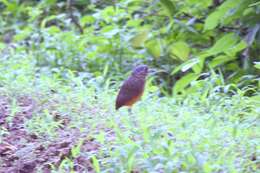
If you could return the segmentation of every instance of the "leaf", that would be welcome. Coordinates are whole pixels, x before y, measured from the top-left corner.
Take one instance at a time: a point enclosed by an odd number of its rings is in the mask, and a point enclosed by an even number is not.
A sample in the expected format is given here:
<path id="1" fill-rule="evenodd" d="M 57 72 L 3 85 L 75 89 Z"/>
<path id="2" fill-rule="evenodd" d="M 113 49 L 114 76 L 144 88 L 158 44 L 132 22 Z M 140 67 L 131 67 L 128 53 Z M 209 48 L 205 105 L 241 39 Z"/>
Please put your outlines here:
<path id="1" fill-rule="evenodd" d="M 234 34 L 232 33 L 228 33 L 230 34 L 227 34 L 222 37 L 218 40 L 217 41 L 211 48 L 206 51 L 206 56 L 210 56 L 215 55 L 219 53 L 224 52 L 231 48 L 239 41 L 239 37 L 238 37 Z"/>
<path id="2" fill-rule="evenodd" d="M 237 53 L 242 50 L 246 48 L 248 46 L 246 42 L 243 40 L 242 39 L 239 43 L 234 46 L 230 48 L 226 51 L 225 50 L 225 54 L 227 54 L 229 56 L 235 56 L 236 54 Z"/>
<path id="3" fill-rule="evenodd" d="M 255 68 L 260 69 L 260 62 L 254 62 L 255 65 L 254 66 Z"/>
<path id="4" fill-rule="evenodd" d="M 236 57 L 230 57 L 225 55 L 221 55 L 215 58 L 211 61 L 210 60 L 209 66 L 213 68 L 214 68 L 219 65 L 223 64 L 229 61 L 236 59 Z"/>
<path id="5" fill-rule="evenodd" d="M 56 26 L 51 26 L 47 28 L 48 33 L 53 34 L 59 33 L 61 31 L 60 28 L 59 28 Z"/>
<path id="6" fill-rule="evenodd" d="M 209 64 L 213 68 L 219 65 L 234 59 L 233 57 L 235 57 L 236 53 L 242 50 L 247 47 L 247 44 L 242 40 L 238 43 L 239 39 L 240 41 L 239 37 L 232 33 L 229 33 L 220 38 L 212 47 L 199 55 L 200 63 L 199 63 L 194 66 L 193 65 L 193 69 L 196 73 L 200 73 L 202 70 L 204 62 L 206 58 L 223 52 L 228 56 L 219 56 L 213 59 Z"/>
<path id="7" fill-rule="evenodd" d="M 148 36 L 148 30 L 144 30 L 140 32 L 135 36 L 131 39 L 131 44 L 133 48 L 142 48 L 144 46 L 144 42 L 147 40 Z"/>
<path id="8" fill-rule="evenodd" d="M 192 73 L 188 73 L 175 83 L 173 90 L 174 95 L 175 95 L 182 91 L 193 81 L 199 78 L 200 74 Z"/>
<path id="9" fill-rule="evenodd" d="M 93 16 L 87 15 L 88 16 L 83 16 L 80 20 L 80 24 L 83 26 L 89 24 L 93 24 L 95 22 L 95 18 Z"/>
<path id="10" fill-rule="evenodd" d="M 0 43 L 0 51 L 4 49 L 5 48 L 5 44 L 1 42 Z"/>
<path id="11" fill-rule="evenodd" d="M 106 63 L 106 64 L 103 71 L 103 76 L 107 76 L 107 75 L 109 71 L 109 63 Z"/>
<path id="12" fill-rule="evenodd" d="M 95 156 L 92 156 L 91 158 L 92 162 L 95 172 L 100 173 L 100 167 L 99 162 Z"/>
<path id="13" fill-rule="evenodd" d="M 207 162 L 203 164 L 203 171 L 206 173 L 211 173 L 212 171 L 212 167 L 210 163 Z"/>
<path id="14" fill-rule="evenodd" d="M 19 33 L 14 36 L 14 40 L 17 41 L 21 41 L 25 39 L 31 35 L 32 29 L 29 27 L 26 28 Z"/>
<path id="15" fill-rule="evenodd" d="M 184 72 L 191 68 L 199 62 L 199 60 L 197 59 L 193 59 L 189 60 L 174 68 L 174 69 L 171 73 L 171 75 L 173 75 L 177 73 L 177 72 L 181 70 L 183 72 Z"/>
<path id="16" fill-rule="evenodd" d="M 220 12 L 217 11 L 212 13 L 206 18 L 204 26 L 204 31 L 211 30 L 215 28 L 216 28 L 216 27 L 219 23 L 219 21 L 221 17 L 222 16 Z"/>
<path id="17" fill-rule="evenodd" d="M 187 154 L 186 158 L 187 156 L 187 162 L 192 165 L 196 163 L 196 158 L 191 154 Z"/>
<path id="18" fill-rule="evenodd" d="M 75 157 L 79 156 L 80 152 L 80 149 L 84 141 L 84 140 L 81 139 L 76 146 L 74 146 L 71 150 L 71 154 L 73 158 L 77 158 Z"/>
<path id="19" fill-rule="evenodd" d="M 160 0 L 161 3 L 164 8 L 167 12 L 167 13 L 170 18 L 171 19 L 172 19 L 176 10 L 176 8 L 173 2 L 170 1 L 172 0 Z"/>
<path id="20" fill-rule="evenodd" d="M 251 7 L 255 6 L 260 5 L 260 1 L 253 3 L 248 6 Z"/>
<path id="21" fill-rule="evenodd" d="M 45 28 L 47 22 L 48 22 L 57 18 L 57 16 L 56 15 L 52 15 L 50 16 L 49 16 L 43 19 L 41 23 L 41 28 Z"/>
<path id="22" fill-rule="evenodd" d="M 224 1 L 221 6 L 220 6 L 206 18 L 204 26 L 204 31 L 211 30 L 213 29 L 226 18 L 230 16 L 229 12 L 230 14 L 230 9 L 234 9 L 239 3 L 238 4 L 237 0 L 226 0 L 228 1 Z M 229 15 L 227 15 L 228 13 Z"/>
<path id="23" fill-rule="evenodd" d="M 193 66 L 192 67 L 193 71 L 197 74 L 200 74 L 202 72 L 204 65 L 205 59 L 206 58 L 202 56 L 197 59 L 200 61 Z"/>
<path id="24" fill-rule="evenodd" d="M 112 25 L 107 26 L 103 27 L 104 28 L 100 31 L 108 38 L 111 38 L 120 32 L 120 30 L 116 27 Z"/>
<path id="25" fill-rule="evenodd" d="M 11 2 L 13 1 L 4 0 L 0 0 L 0 2 L 1 2 L 6 6 L 7 10 L 14 13 L 18 11 L 19 6 L 17 2 L 18 1 Z"/>
<path id="26" fill-rule="evenodd" d="M 131 172 L 131 171 L 133 168 L 133 166 L 135 162 L 135 154 L 138 150 L 138 147 L 134 145 L 133 146 L 129 146 L 127 154 L 127 172 Z"/>
<path id="27" fill-rule="evenodd" d="M 158 40 L 152 40 L 145 43 L 145 46 L 147 50 L 153 57 L 158 58 L 161 56 L 162 49 L 161 45 L 160 40 L 156 39 Z"/>
<path id="28" fill-rule="evenodd" d="M 186 64 L 181 68 L 182 72 L 185 72 L 191 68 L 195 65 L 199 63 L 199 60 L 197 59 L 193 59 L 193 61 L 190 61 L 190 62 Z"/>
<path id="29" fill-rule="evenodd" d="M 133 20 L 128 20 L 126 25 L 129 27 L 137 27 L 141 25 L 139 24 L 143 21 L 140 19 L 131 19 Z"/>
<path id="30" fill-rule="evenodd" d="M 190 52 L 190 49 L 188 45 L 184 42 L 180 42 L 182 41 L 175 43 L 172 45 L 171 44 L 170 53 L 172 54 L 172 58 L 176 57 L 175 56 L 179 58 L 179 59 L 183 61 L 187 60 Z"/>

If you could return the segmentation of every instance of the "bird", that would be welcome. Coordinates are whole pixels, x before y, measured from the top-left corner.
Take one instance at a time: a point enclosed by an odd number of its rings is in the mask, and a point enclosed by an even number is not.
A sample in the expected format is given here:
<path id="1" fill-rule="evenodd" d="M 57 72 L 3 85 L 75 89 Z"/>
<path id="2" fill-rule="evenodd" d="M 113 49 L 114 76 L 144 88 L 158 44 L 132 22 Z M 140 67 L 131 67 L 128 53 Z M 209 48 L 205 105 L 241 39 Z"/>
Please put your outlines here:
<path id="1" fill-rule="evenodd" d="M 133 70 L 130 76 L 123 82 L 122 86 L 121 86 L 116 99 L 115 109 L 117 110 L 122 107 L 127 105 L 129 113 L 131 113 L 131 108 L 136 102 L 140 100 L 140 99 L 143 94 L 145 86 L 146 78 L 148 74 L 148 69 L 149 69 L 147 65 L 137 65 Z"/>

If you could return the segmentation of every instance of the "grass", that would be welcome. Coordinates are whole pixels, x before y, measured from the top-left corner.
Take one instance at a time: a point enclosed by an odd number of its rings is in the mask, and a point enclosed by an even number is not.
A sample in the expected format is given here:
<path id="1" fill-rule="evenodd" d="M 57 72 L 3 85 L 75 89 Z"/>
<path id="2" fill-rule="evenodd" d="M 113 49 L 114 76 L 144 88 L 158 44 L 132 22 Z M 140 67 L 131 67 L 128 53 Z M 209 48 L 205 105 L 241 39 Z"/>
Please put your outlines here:
<path id="1" fill-rule="evenodd" d="M 203 92 L 195 92 L 185 97 L 158 97 L 150 92 L 149 84 L 143 99 L 135 105 L 132 116 L 124 108 L 117 112 L 114 109 L 114 102 L 116 94 L 116 88 L 103 88 L 96 85 L 95 81 L 84 82 L 81 78 L 69 73 L 66 78 L 61 78 L 57 75 L 44 72 L 38 72 L 32 57 L 20 54 L 4 61 L 0 64 L 1 94 L 11 98 L 11 112 L 7 118 L 10 124 L 14 117 L 21 109 L 17 101 L 20 96 L 31 97 L 35 102 L 35 107 L 31 117 L 25 119 L 24 128 L 30 134 L 36 135 L 43 144 L 59 140 L 62 132 L 80 134 L 74 136 L 77 140 L 70 149 L 70 154 L 61 159 L 61 163 L 51 165 L 52 172 L 73 172 L 76 158 L 81 156 L 90 160 L 92 171 L 97 172 L 140 172 L 155 173 L 159 172 L 168 173 L 179 172 L 210 173 L 245 173 L 260 172 L 260 109 L 259 94 L 253 97 L 247 97 L 242 89 L 231 94 L 221 92 L 212 87 L 206 97 Z M 98 144 L 98 149 L 86 149 L 85 141 L 93 141 Z M 1 127 L 0 136 L 2 142 L 8 130 Z M 37 170 L 40 172 L 41 166 Z"/>

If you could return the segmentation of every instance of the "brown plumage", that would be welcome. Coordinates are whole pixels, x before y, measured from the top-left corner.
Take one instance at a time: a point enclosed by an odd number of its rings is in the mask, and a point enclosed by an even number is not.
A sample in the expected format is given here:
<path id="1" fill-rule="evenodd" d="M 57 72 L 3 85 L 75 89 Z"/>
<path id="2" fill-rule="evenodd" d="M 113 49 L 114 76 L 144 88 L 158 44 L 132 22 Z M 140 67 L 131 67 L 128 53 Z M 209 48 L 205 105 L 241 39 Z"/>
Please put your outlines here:
<path id="1" fill-rule="evenodd" d="M 122 86 L 121 86 L 120 90 L 116 99 L 116 110 L 123 106 L 127 106 L 131 108 L 132 105 L 140 99 L 143 93 L 145 84 L 146 77 L 148 73 L 148 67 L 145 65 L 139 65 L 134 69 L 132 73 L 127 80 L 124 81 Z"/>

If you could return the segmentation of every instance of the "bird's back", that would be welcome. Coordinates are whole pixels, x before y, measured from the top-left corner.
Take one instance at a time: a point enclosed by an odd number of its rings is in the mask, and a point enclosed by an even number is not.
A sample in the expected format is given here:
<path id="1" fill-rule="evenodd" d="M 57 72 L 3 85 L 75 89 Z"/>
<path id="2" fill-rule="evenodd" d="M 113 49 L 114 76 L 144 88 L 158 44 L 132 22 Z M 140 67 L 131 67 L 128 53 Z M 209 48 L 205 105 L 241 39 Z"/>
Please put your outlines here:
<path id="1" fill-rule="evenodd" d="M 116 110 L 123 106 L 132 106 L 135 102 L 139 100 L 142 95 L 144 90 L 145 80 L 144 78 L 139 78 L 132 75 L 125 81 L 124 82 L 120 89 L 119 93 L 116 100 Z"/>

